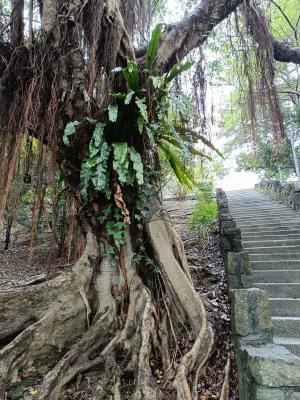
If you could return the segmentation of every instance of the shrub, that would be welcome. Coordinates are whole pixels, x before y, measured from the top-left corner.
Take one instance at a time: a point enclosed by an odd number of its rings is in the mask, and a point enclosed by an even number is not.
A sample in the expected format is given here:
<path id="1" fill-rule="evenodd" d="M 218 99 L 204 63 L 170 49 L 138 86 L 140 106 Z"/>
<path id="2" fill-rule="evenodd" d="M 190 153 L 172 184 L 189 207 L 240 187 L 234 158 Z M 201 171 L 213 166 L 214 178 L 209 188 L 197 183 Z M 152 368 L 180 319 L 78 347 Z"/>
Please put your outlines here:
<path id="1" fill-rule="evenodd" d="M 217 213 L 217 207 L 216 203 L 212 200 L 213 194 L 213 185 L 209 183 L 201 186 L 200 192 L 198 196 L 196 208 L 188 218 L 188 223 L 190 230 L 196 232 L 198 241 L 198 245 L 199 251 L 203 251 L 207 245 L 209 238 L 209 234 L 213 226 L 213 221 L 215 220 Z"/>

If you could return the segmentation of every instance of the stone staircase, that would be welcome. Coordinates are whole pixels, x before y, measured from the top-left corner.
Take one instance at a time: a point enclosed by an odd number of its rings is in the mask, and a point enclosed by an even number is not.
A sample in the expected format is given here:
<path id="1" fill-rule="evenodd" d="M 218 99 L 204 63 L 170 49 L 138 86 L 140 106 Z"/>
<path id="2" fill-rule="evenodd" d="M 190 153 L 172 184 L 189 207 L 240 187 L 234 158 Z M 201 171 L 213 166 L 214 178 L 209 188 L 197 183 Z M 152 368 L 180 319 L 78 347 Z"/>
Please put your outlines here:
<path id="1" fill-rule="evenodd" d="M 300 356 L 300 214 L 284 205 L 252 189 L 227 192 L 230 212 L 236 222 L 237 226 L 241 229 L 244 249 L 249 252 L 254 282 L 253 286 L 267 291 L 270 304 L 274 333 L 274 343 L 286 346 L 292 352 Z"/>

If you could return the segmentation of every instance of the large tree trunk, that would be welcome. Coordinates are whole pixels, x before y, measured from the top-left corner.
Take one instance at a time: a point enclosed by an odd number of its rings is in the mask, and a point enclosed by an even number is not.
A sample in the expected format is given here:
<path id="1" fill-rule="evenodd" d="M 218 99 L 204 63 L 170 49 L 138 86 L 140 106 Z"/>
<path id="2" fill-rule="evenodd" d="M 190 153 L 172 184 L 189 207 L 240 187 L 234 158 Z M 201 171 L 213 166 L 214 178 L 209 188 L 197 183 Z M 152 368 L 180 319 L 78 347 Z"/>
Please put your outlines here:
<path id="1" fill-rule="evenodd" d="M 89 190 L 87 203 L 83 203 L 80 194 L 80 169 L 86 155 L 91 138 L 91 130 L 83 125 L 69 147 L 63 145 L 62 138 L 65 125 L 72 120 L 85 121 L 87 116 L 103 121 L 110 91 L 126 91 L 125 83 L 110 73 L 113 67 L 126 65 L 126 58 L 135 59 L 135 53 L 126 28 L 130 23 L 129 2 L 114 0 L 74 0 L 67 2 L 59 0 L 39 1 L 41 7 L 43 31 L 28 47 L 22 46 L 20 8 L 15 8 L 13 19 L 13 46 L 0 59 L 1 126 L 6 127 L 5 138 L 16 135 L 14 140 L 6 144 L 4 153 L 13 155 L 0 203 L 7 198 L 8 185 L 11 181 L 23 135 L 29 132 L 52 150 L 78 207 L 79 222 L 86 237 L 86 248 L 72 270 L 46 283 L 0 291 L 0 342 L 3 347 L 0 352 L 0 398 L 5 398 L 5 392 L 18 378 L 20 371 L 26 370 L 50 356 L 57 361 L 51 371 L 46 374 L 38 392 L 39 399 L 59 399 L 66 385 L 79 375 L 91 369 L 97 371 L 97 380 L 93 392 L 93 399 L 106 399 L 114 388 L 114 400 L 124 398 L 121 384 L 125 378 L 133 381 L 131 400 L 151 400 L 169 398 L 170 391 L 165 395 L 152 369 L 155 362 L 169 377 L 174 395 L 179 400 L 189 400 L 197 398 L 197 384 L 212 350 L 213 336 L 202 301 L 194 289 L 182 243 L 157 198 L 153 195 L 145 204 L 145 217 L 139 237 L 144 245 L 143 257 L 139 252 L 135 223 L 127 226 L 125 243 L 120 250 L 117 259 L 106 254 L 109 242 L 104 227 L 96 220 L 108 203 L 104 195 Z M 157 65 L 166 71 L 189 51 L 203 42 L 209 30 L 228 15 L 242 1 L 236 0 L 226 2 L 205 0 L 197 12 L 189 16 L 181 23 L 167 27 L 158 49 Z M 148 154 L 153 150 L 139 132 L 129 140 L 146 163 Z M 122 187 L 122 193 L 127 202 L 127 209 L 133 214 L 139 189 Z M 117 202 L 118 179 L 111 173 L 112 202 Z M 179 346 L 182 340 L 191 345 L 182 356 Z M 122 126 L 126 126 L 130 115 L 125 115 Z M 143 56 L 138 69 L 143 70 Z M 95 101 L 93 97 L 95 92 L 99 94 Z M 13 4 L 24 4 L 13 0 Z"/>
<path id="2" fill-rule="evenodd" d="M 87 235 L 85 251 L 71 272 L 59 276 L 52 281 L 31 287 L 21 287 L 16 290 L 2 291 L 0 295 L 0 340 L 4 346 L 0 353 L 0 397 L 4 397 L 5 390 L 18 379 L 18 371 L 27 369 L 50 354 L 57 354 L 57 365 L 44 377 L 44 381 L 39 390 L 39 399 L 59 399 L 64 386 L 78 375 L 92 368 L 97 370 L 98 379 L 93 398 L 104 399 L 115 381 L 115 398 L 122 398 L 122 393 L 117 397 L 120 382 L 124 376 L 131 376 L 135 383 L 131 399 L 159 399 L 165 397 L 155 380 L 150 361 L 153 357 L 160 361 L 165 372 L 174 368 L 171 361 L 179 340 L 186 335 L 192 342 L 191 348 L 180 360 L 173 383 L 178 399 L 195 399 L 198 379 L 212 350 L 213 342 L 213 333 L 208 323 L 202 302 L 194 289 L 181 241 L 158 202 L 152 201 L 145 228 L 157 271 L 143 265 L 137 265 L 133 258 L 131 237 L 129 233 L 123 250 L 125 270 L 104 254 L 105 242 L 89 231 Z M 126 273 L 126 291 L 116 285 L 117 278 L 123 278 Z M 119 292 L 124 296 L 121 304 L 117 302 Z"/>

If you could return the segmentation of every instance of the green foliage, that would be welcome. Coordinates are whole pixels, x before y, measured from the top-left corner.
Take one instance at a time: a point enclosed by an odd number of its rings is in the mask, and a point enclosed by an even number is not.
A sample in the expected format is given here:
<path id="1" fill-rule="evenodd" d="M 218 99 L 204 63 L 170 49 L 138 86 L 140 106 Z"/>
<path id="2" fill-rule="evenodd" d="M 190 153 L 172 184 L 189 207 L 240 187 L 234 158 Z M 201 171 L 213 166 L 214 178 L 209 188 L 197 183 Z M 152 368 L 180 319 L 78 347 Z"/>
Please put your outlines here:
<path id="1" fill-rule="evenodd" d="M 164 24 L 160 23 L 155 28 L 152 33 L 151 39 L 149 43 L 147 53 L 145 65 L 146 69 L 151 69 L 153 66 L 159 42 L 164 26 Z"/>
<path id="2" fill-rule="evenodd" d="M 213 192 L 213 186 L 212 182 L 207 181 L 202 183 L 198 196 L 196 208 L 188 218 L 188 223 L 189 227 L 192 231 L 196 232 L 198 239 L 198 246 L 200 251 L 205 247 L 209 239 L 209 234 L 213 226 L 213 222 L 216 218 L 217 214 L 217 204 L 212 200 Z"/>
<path id="3" fill-rule="evenodd" d="M 135 93 L 134 91 L 131 91 L 126 95 L 124 103 L 125 105 L 129 105 L 130 104 L 133 97 Z"/>
<path id="4" fill-rule="evenodd" d="M 123 219 L 122 210 L 117 206 L 110 203 L 103 210 L 101 215 L 97 219 L 101 224 L 105 226 L 105 231 L 108 236 L 112 241 L 114 243 L 115 249 L 112 245 L 108 245 L 106 250 L 106 254 L 112 256 L 117 257 L 115 250 L 116 249 L 119 251 L 125 242 L 125 224 Z"/>
<path id="5" fill-rule="evenodd" d="M 118 121 L 117 120 L 118 114 L 118 106 L 110 105 L 108 107 L 108 111 L 109 121 L 114 122 Z"/>
<path id="6" fill-rule="evenodd" d="M 83 122 L 73 121 L 66 126 L 63 140 L 66 145 L 70 145 L 70 138 L 76 131 L 78 125 L 83 124 L 92 130 L 92 134 L 87 154 L 81 166 L 80 176 L 81 184 L 81 196 L 87 203 L 90 190 L 94 190 L 104 194 L 109 201 L 109 207 L 104 209 L 98 219 L 99 223 L 105 226 L 106 233 L 113 243 L 116 249 L 120 249 L 125 239 L 125 230 L 128 223 L 126 204 L 121 205 L 124 200 L 122 196 L 125 188 L 135 185 L 140 198 L 136 200 L 136 211 L 134 215 L 137 228 L 141 227 L 142 205 L 138 206 L 139 200 L 142 199 L 150 183 L 145 178 L 145 167 L 140 154 L 132 144 L 141 142 L 148 144 L 148 148 L 160 149 L 180 182 L 191 188 L 196 183 L 189 167 L 195 155 L 202 157 L 211 158 L 204 153 L 194 148 L 195 132 L 191 133 L 186 127 L 188 121 L 193 112 L 192 107 L 186 96 L 179 92 L 174 92 L 171 85 L 174 79 L 192 66 L 193 62 L 180 63 L 173 66 L 169 73 L 161 74 L 153 68 L 157 49 L 163 27 L 162 23 L 154 29 L 146 58 L 146 68 L 139 73 L 137 63 L 128 59 L 126 68 L 119 67 L 112 70 L 116 74 L 120 73 L 126 81 L 128 92 L 110 93 L 114 99 L 113 104 L 109 104 L 105 115 L 106 119 L 102 123 L 88 117 Z M 152 176 L 159 177 L 159 171 L 153 171 L 154 161 L 153 156 L 150 151 L 148 159 L 151 165 L 146 165 L 147 169 Z M 121 191 L 116 193 L 116 176 Z M 108 254 L 115 254 L 114 248 L 108 247 Z M 120 197 L 116 201 L 116 194 Z"/>
<path id="7" fill-rule="evenodd" d="M 204 201 L 202 198 L 198 200 L 197 207 L 192 214 L 189 219 L 189 223 L 190 229 L 198 231 L 200 227 L 200 229 L 204 227 L 204 228 L 208 228 L 212 227 L 212 223 L 215 218 L 216 218 L 217 210 L 217 206 L 215 202 L 211 201 Z"/>
<path id="8" fill-rule="evenodd" d="M 164 81 L 164 83 L 165 85 L 171 83 L 173 80 L 184 72 L 188 70 L 193 66 L 194 62 L 190 61 L 188 61 L 184 63 L 179 63 L 174 65 L 171 69 L 166 75 Z"/>
<path id="9" fill-rule="evenodd" d="M 81 194 L 84 200 L 87 200 L 88 196 L 88 189 L 91 181 L 95 189 L 99 191 L 104 192 L 109 196 L 110 192 L 108 187 L 108 183 L 107 164 L 111 148 L 108 144 L 105 139 L 104 132 L 105 124 L 101 123 L 96 123 L 94 129 L 92 137 L 89 146 L 89 151 L 88 155 L 83 163 L 82 163 L 80 175 L 81 183 Z"/>
<path id="10" fill-rule="evenodd" d="M 114 149 L 114 154 L 113 169 L 117 172 L 119 180 L 121 184 L 126 184 L 133 185 L 135 178 L 139 185 L 142 185 L 144 181 L 143 174 L 144 176 L 144 169 L 140 154 L 133 147 L 129 147 L 126 142 L 122 142 L 118 143 L 113 143 L 112 145 Z"/>
<path id="11" fill-rule="evenodd" d="M 65 128 L 63 138 L 63 142 L 66 146 L 70 146 L 70 138 L 76 131 L 76 127 L 81 123 L 77 121 L 72 121 L 67 124 Z"/>
<path id="12" fill-rule="evenodd" d="M 123 184 L 127 182 L 128 181 L 129 169 L 128 170 L 129 162 L 127 157 L 128 151 L 128 146 L 126 142 L 123 142 L 119 143 L 113 143 L 112 145 L 114 149 L 114 154 L 113 169 L 117 172 L 120 183 Z"/>
<path id="13" fill-rule="evenodd" d="M 183 184 L 187 186 L 187 187 L 191 189 L 193 184 L 197 185 L 196 181 L 195 181 L 191 172 L 185 166 L 170 146 L 166 145 L 162 140 L 160 143 L 160 148 L 165 155 L 175 175 L 181 184 Z"/>
<path id="14" fill-rule="evenodd" d="M 129 147 L 128 150 L 129 155 L 130 159 L 132 162 L 133 168 L 135 172 L 136 179 L 139 185 L 142 185 L 144 182 L 144 168 L 142 160 L 140 155 L 133 147 Z"/>
<path id="15" fill-rule="evenodd" d="M 189 187 L 197 185 L 187 165 L 193 155 L 209 158 L 206 154 L 195 149 L 193 145 L 193 140 L 189 134 L 183 134 L 178 132 L 176 124 L 181 120 L 181 115 L 190 115 L 192 111 L 191 106 L 186 97 L 179 93 L 172 93 L 170 85 L 173 79 L 181 73 L 191 67 L 191 62 L 175 65 L 168 74 L 157 76 L 148 75 L 146 81 L 150 88 L 155 89 L 153 98 L 154 112 L 157 117 L 156 121 L 150 121 L 146 98 L 146 91 L 139 90 L 140 84 L 136 80 L 136 64 L 128 60 L 127 68 L 114 70 L 117 73 L 121 71 L 131 90 L 128 94 L 124 93 L 111 94 L 124 102 L 125 107 L 133 103 L 136 105 L 136 123 L 138 131 L 141 135 L 146 130 L 149 142 L 157 145 L 164 154 L 171 166 L 178 180 Z M 117 162 L 115 162 L 115 167 L 118 171 L 119 177 L 123 182 L 127 181 L 131 182 L 131 173 L 119 173 L 123 168 L 119 167 Z M 141 174 L 142 170 L 142 163 L 135 157 L 134 169 L 137 175 L 139 171 L 139 182 L 143 181 Z M 156 32 L 153 45 L 151 52 L 157 47 L 158 33 L 161 29 L 161 26 Z M 174 148 L 179 149 L 184 156 L 184 161 L 181 160 Z M 152 52 L 149 61 L 154 59 Z M 127 161 L 124 159 L 124 163 L 128 166 Z M 143 72 L 148 74 L 148 69 Z"/>
<path id="16" fill-rule="evenodd" d="M 127 60 L 127 67 L 123 69 L 122 70 L 123 75 L 131 90 L 135 91 L 135 92 L 139 89 L 139 85 L 138 68 L 137 63 L 133 61 L 129 60 Z"/>
<path id="17" fill-rule="evenodd" d="M 258 173 L 263 178 L 268 178 L 266 179 L 274 178 L 282 180 L 290 176 L 294 170 L 294 166 L 291 148 L 291 145 L 288 140 L 283 140 L 279 143 L 275 143 L 273 139 L 268 141 L 260 142 L 256 152 L 250 151 L 246 152 L 244 151 L 239 154 L 237 161 L 238 170 L 252 171 Z"/>
<path id="18" fill-rule="evenodd" d="M 295 32 L 292 26 L 299 30 L 299 26 L 297 26 L 299 15 L 299 0 L 276 0 L 276 5 L 272 1 L 269 5 L 268 13 L 270 18 L 270 28 L 272 35 L 276 38 L 280 40 L 288 40 L 293 46 L 298 44 L 295 36 Z M 283 16 L 282 12 L 284 13 L 285 17 Z M 277 4 L 280 8 L 276 7 Z"/>
<path id="19" fill-rule="evenodd" d="M 136 98 L 135 102 L 139 110 L 140 116 L 145 120 L 143 121 L 148 122 L 148 114 L 147 105 L 145 103 L 145 98 L 139 99 L 141 98 Z"/>

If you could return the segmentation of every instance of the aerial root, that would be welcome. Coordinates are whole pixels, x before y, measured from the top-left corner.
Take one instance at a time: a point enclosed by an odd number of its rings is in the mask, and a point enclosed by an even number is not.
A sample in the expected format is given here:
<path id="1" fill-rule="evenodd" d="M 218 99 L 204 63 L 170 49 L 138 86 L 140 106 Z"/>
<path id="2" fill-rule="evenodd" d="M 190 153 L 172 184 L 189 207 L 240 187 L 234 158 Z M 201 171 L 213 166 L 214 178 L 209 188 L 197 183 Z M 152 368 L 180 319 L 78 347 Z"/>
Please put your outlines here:
<path id="1" fill-rule="evenodd" d="M 197 397 L 197 386 L 199 378 L 204 370 L 213 348 L 214 341 L 212 328 L 208 325 L 207 329 L 203 329 L 199 334 L 191 350 L 183 356 L 174 381 L 174 386 L 177 391 L 177 400 L 191 400 Z M 192 375 L 192 380 L 191 389 L 188 381 L 188 377 Z"/>
<path id="2" fill-rule="evenodd" d="M 141 339 L 141 343 L 136 364 L 137 371 L 135 390 L 133 396 L 133 400 L 148 400 L 157 399 L 158 393 L 157 386 L 150 367 L 150 356 L 152 349 L 152 337 L 155 327 L 154 319 L 152 313 L 152 302 L 149 294 L 145 288 L 142 293 L 143 298 L 144 308 L 141 320 L 139 332 Z"/>
<path id="3" fill-rule="evenodd" d="M 105 362 L 104 358 L 101 351 L 109 339 L 109 332 L 113 325 L 114 319 L 110 309 L 107 312 L 96 320 L 78 343 L 77 342 L 58 364 L 45 376 L 44 381 L 39 391 L 39 400 L 53 400 L 58 399 L 63 387 L 74 378 L 78 375 Z"/>
<path id="4" fill-rule="evenodd" d="M 64 274 L 50 281 L 34 286 L 0 291 L 0 304 L 1 312 L 0 319 L 1 337 L 2 343 L 9 343 L 0 350 L 0 399 L 4 394 L 6 386 L 15 383 L 18 378 L 18 374 L 21 369 L 28 369 L 34 364 L 35 360 L 44 358 L 55 349 L 62 352 L 66 345 L 81 337 L 86 330 L 87 325 L 86 316 L 86 305 L 82 297 L 82 293 L 88 290 L 93 274 L 91 259 L 97 255 L 94 235 L 88 234 L 86 248 L 83 254 L 73 268 L 72 272 Z"/>
<path id="5" fill-rule="evenodd" d="M 154 361 L 161 363 L 161 368 L 167 375 L 170 370 L 175 378 L 173 385 L 178 400 L 190 400 L 196 396 L 198 378 L 202 373 L 213 348 L 213 333 L 207 321 L 205 310 L 201 299 L 194 289 L 182 247 L 175 232 L 163 218 L 156 218 L 148 224 L 147 229 L 155 260 L 160 271 L 158 279 L 161 285 L 162 298 L 156 299 L 132 267 L 128 266 L 128 304 L 123 303 L 123 313 L 118 316 L 114 297 L 110 290 L 115 275 L 102 265 L 99 271 L 92 269 L 90 256 L 86 254 L 70 274 L 44 284 L 20 290 L 18 300 L 25 298 L 28 305 L 33 297 L 37 301 L 41 298 L 42 309 L 37 316 L 37 321 L 20 333 L 5 347 L 0 351 L 0 398 L 6 388 L 17 380 L 19 370 L 32 366 L 37 359 L 45 358 L 54 348 L 60 350 L 62 358 L 46 376 L 38 392 L 39 400 L 57 400 L 67 384 L 77 376 L 91 369 L 95 370 L 97 382 L 93 390 L 93 398 L 101 400 L 114 388 L 114 400 L 122 399 L 122 382 L 129 377 L 134 383 L 130 395 L 131 400 L 161 400 L 164 394 L 152 370 Z M 178 349 L 178 340 L 187 333 L 195 341 L 190 350 L 182 357 L 176 373 L 174 369 L 174 355 Z M 97 248 L 95 244 L 87 250 L 92 256 Z M 63 353 L 72 342 L 73 344 L 67 354 Z M 13 300 L 11 304 L 14 308 L 18 302 Z M 38 294 L 36 297 L 32 296 L 36 289 Z M 170 354 L 172 342 L 175 347 Z M 10 321 L 13 315 L 8 313 Z M 0 318 L 0 323 L 6 319 Z M 50 299 L 46 299 L 50 292 Z M 161 304 L 161 309 L 156 308 Z"/>
<path id="6" fill-rule="evenodd" d="M 206 312 L 202 301 L 200 297 L 196 292 L 193 285 L 182 243 L 172 225 L 161 211 L 153 215 L 152 219 L 148 222 L 147 229 L 148 233 L 153 249 L 155 259 L 159 266 L 161 275 L 167 294 L 169 307 L 166 307 L 167 311 L 170 307 L 171 322 L 170 326 L 179 329 L 183 326 L 189 326 L 188 330 L 190 334 L 194 339 L 194 343 L 190 351 L 183 356 L 178 368 L 173 385 L 177 392 L 177 400 L 190 400 L 196 396 L 198 379 L 200 375 L 204 372 L 206 364 L 213 350 L 214 338 L 213 332 L 211 327 L 207 320 Z M 192 384 L 189 384 L 189 377 L 192 377 Z"/>
<path id="7" fill-rule="evenodd" d="M 231 362 L 231 358 L 229 353 L 226 365 L 224 371 L 224 381 L 222 387 L 220 398 L 220 400 L 227 400 L 229 399 L 230 391 L 230 380 Z"/>

